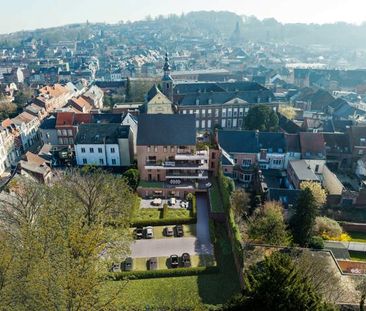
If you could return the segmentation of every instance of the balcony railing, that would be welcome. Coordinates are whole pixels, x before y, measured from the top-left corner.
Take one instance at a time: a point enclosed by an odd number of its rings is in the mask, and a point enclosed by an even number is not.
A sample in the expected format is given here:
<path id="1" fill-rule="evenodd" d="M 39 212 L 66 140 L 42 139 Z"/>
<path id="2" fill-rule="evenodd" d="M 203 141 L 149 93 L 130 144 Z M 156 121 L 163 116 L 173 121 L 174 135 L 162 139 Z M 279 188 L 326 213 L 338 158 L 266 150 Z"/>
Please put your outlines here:
<path id="1" fill-rule="evenodd" d="M 193 173 L 183 172 L 179 173 L 175 172 L 173 173 L 167 173 L 166 178 L 169 179 L 208 179 L 208 174 L 207 172 L 201 173 Z"/>
<path id="2" fill-rule="evenodd" d="M 150 161 L 146 162 L 145 167 L 148 169 L 160 169 L 164 170 L 171 169 L 195 169 L 208 170 L 208 163 L 182 163 L 174 161 L 156 162 L 157 161 L 153 162 Z"/>

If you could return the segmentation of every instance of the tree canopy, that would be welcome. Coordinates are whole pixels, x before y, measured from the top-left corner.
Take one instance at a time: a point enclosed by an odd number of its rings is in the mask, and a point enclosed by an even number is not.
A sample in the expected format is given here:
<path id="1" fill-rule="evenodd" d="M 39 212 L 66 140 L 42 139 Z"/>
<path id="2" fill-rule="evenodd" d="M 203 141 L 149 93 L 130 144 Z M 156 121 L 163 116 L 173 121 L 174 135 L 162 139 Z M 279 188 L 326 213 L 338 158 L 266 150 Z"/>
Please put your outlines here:
<path id="1" fill-rule="evenodd" d="M 251 310 L 274 311 L 279 310 L 284 311 L 289 310 L 312 310 L 317 311 L 334 310 L 332 307 L 323 302 L 321 295 L 316 291 L 313 285 L 306 276 L 301 273 L 290 256 L 279 252 L 275 252 L 270 256 L 250 267 L 244 276 L 245 287 L 242 294 L 231 300 L 224 308 L 224 310 Z"/>
<path id="2" fill-rule="evenodd" d="M 113 300 L 120 290 L 119 288 L 105 296 L 102 288 L 103 276 L 107 271 L 108 262 L 116 256 L 123 258 L 129 251 L 129 222 L 135 197 L 130 191 L 123 178 L 114 176 L 100 171 L 82 171 L 74 170 L 65 176 L 61 176 L 53 185 L 47 186 L 21 179 L 12 184 L 8 194 L 2 193 L 0 199 L 0 220 L 2 224 L 0 231 L 0 310 L 106 310 L 113 304 Z M 107 226 L 112 220 L 119 224 L 115 227 Z"/>
<path id="3" fill-rule="evenodd" d="M 245 128 L 248 130 L 271 131 L 277 130 L 279 124 L 279 120 L 276 112 L 272 108 L 267 105 L 263 104 L 258 104 L 251 108 L 250 108 L 248 113 L 245 119 Z"/>
<path id="4" fill-rule="evenodd" d="M 317 182 L 309 181 L 303 181 L 300 185 L 300 189 L 305 190 L 303 189 L 309 188 L 311 191 L 315 200 L 317 207 L 321 207 L 326 203 L 327 195 L 321 184 Z"/>

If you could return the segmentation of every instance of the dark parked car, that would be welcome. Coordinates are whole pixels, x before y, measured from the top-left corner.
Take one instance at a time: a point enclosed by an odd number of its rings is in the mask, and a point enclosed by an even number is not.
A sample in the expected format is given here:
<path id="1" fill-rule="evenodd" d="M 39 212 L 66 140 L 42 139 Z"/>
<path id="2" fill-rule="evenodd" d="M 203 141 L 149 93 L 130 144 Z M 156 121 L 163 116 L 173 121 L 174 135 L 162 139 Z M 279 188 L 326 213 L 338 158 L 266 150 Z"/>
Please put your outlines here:
<path id="1" fill-rule="evenodd" d="M 182 260 L 183 267 L 191 267 L 191 262 L 190 255 L 187 253 L 183 253 L 181 258 Z"/>
<path id="2" fill-rule="evenodd" d="M 124 263 L 124 269 L 125 271 L 129 271 L 133 270 L 133 259 L 131 257 L 127 257 Z"/>
<path id="3" fill-rule="evenodd" d="M 171 268 L 177 268 L 179 265 L 179 257 L 176 255 L 171 255 L 170 258 L 170 264 Z"/>
<path id="4" fill-rule="evenodd" d="M 170 237 L 174 235 L 174 231 L 172 227 L 166 227 L 165 226 L 164 231 L 165 236 Z"/>
<path id="5" fill-rule="evenodd" d="M 176 225 L 175 229 L 176 233 L 176 236 L 179 237 L 183 237 L 184 235 L 183 226 L 181 225 Z"/>
<path id="6" fill-rule="evenodd" d="M 135 238 L 138 239 L 142 239 L 144 235 L 144 231 L 142 227 L 137 227 L 135 230 Z"/>
<path id="7" fill-rule="evenodd" d="M 157 269 L 158 261 L 157 257 L 151 257 L 148 261 L 148 269 L 151 270 L 155 270 Z"/>
<path id="8" fill-rule="evenodd" d="M 111 272 L 117 272 L 121 271 L 121 263 L 112 263 Z"/>

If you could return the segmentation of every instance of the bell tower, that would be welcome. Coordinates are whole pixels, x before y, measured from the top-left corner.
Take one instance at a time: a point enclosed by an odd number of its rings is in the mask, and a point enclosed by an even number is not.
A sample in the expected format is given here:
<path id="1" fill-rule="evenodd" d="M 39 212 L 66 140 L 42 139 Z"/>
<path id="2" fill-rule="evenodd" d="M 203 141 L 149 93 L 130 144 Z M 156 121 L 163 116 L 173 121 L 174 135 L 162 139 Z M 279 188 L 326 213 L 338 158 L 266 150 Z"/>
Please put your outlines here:
<path id="1" fill-rule="evenodd" d="M 164 73 L 162 80 L 162 88 L 163 94 L 173 102 L 173 79 L 170 74 L 171 68 L 169 62 L 168 52 L 165 56 L 165 61 L 163 69 Z"/>

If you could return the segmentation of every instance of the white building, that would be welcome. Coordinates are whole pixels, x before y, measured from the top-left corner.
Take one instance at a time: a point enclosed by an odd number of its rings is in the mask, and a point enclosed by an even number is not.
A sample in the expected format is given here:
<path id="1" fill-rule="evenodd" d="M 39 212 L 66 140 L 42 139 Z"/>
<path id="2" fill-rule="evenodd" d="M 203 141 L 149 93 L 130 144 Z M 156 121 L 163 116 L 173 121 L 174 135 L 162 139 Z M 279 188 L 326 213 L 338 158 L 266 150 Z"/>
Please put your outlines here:
<path id="1" fill-rule="evenodd" d="M 133 162 L 134 152 L 133 137 L 129 126 L 125 126 L 113 123 L 109 124 L 100 124 L 83 124 L 79 126 L 79 130 L 75 142 L 75 152 L 77 165 L 87 165 L 87 164 L 99 166 L 129 166 Z"/>
<path id="2" fill-rule="evenodd" d="M 40 122 L 39 118 L 27 112 L 23 112 L 19 114 L 19 115 L 12 119 L 12 121 L 16 126 L 19 130 L 23 147 L 24 151 L 28 150 L 33 144 L 38 137 L 37 135 L 39 126 L 40 126 Z"/>

